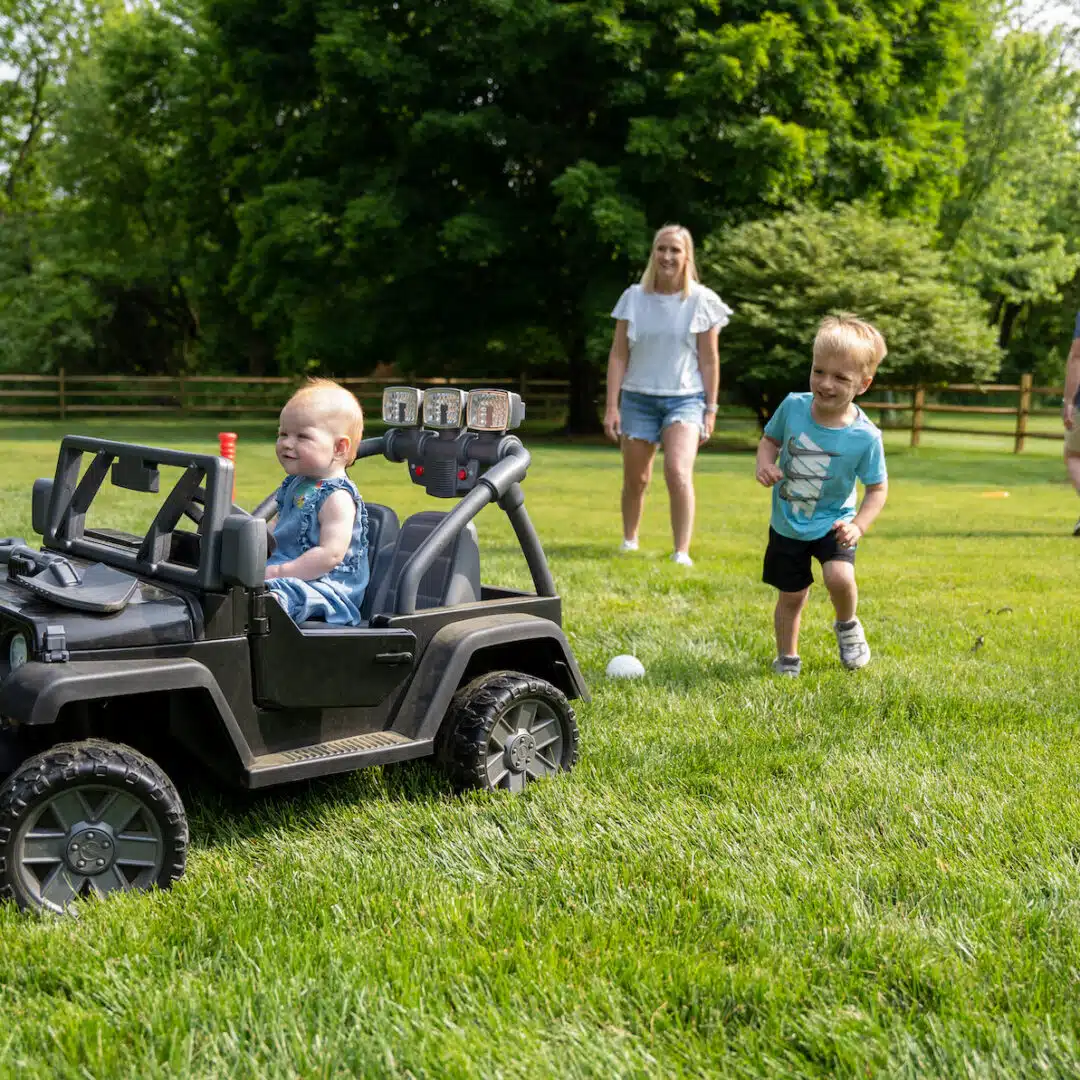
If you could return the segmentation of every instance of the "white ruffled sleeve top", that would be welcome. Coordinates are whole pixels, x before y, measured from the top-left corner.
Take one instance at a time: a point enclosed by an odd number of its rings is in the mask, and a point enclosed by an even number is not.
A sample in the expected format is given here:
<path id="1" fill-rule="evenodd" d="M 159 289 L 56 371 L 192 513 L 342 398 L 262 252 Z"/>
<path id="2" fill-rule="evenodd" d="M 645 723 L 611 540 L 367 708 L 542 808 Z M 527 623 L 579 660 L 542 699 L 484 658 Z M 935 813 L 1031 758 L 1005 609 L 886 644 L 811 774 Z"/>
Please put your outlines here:
<path id="1" fill-rule="evenodd" d="M 655 396 L 681 396 L 703 392 L 704 386 L 698 362 L 696 335 L 715 327 L 722 328 L 728 323 L 732 310 L 710 289 L 694 281 L 688 297 L 684 298 L 680 292 L 674 294 L 646 293 L 638 283 L 624 291 L 611 314 L 614 319 L 624 319 L 628 322 L 629 361 L 621 389 Z"/>

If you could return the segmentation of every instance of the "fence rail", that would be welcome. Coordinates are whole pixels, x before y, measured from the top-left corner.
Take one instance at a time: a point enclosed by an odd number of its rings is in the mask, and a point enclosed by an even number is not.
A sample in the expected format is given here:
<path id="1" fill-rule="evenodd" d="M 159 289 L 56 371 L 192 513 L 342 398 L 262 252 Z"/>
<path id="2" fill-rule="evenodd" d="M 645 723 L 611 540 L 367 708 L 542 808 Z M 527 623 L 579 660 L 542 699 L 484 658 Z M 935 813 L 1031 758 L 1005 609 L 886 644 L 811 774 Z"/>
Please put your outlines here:
<path id="1" fill-rule="evenodd" d="M 298 381 L 288 377 L 254 377 L 219 375 L 180 376 L 68 375 L 63 369 L 54 375 L 0 374 L 0 415 L 64 418 L 75 415 L 131 413 L 189 415 L 201 414 L 271 416 L 279 412 L 286 390 Z M 1061 399 L 1062 387 L 1033 386 L 1032 375 L 1023 375 L 1017 384 L 952 384 L 932 387 L 912 386 L 874 388 L 860 403 L 869 413 L 878 413 L 883 428 L 909 430 L 911 446 L 918 446 L 924 432 L 1013 438 L 1014 452 L 1022 451 L 1028 439 L 1061 439 L 1061 430 L 1047 431 L 1030 430 L 1030 418 L 1058 417 L 1061 409 L 1043 404 L 1046 398 Z M 529 419 L 561 421 L 567 415 L 569 382 L 558 379 L 520 378 L 429 378 L 408 380 L 420 388 L 450 384 L 464 388 L 484 386 L 514 388 L 527 402 Z M 382 390 L 402 380 L 371 376 L 337 380 L 354 392 L 368 413 L 379 414 Z M 1014 418 L 1012 425 L 984 428 L 933 422 L 947 416 Z M 1016 398 L 1009 404 L 948 400 L 956 396 L 989 398 L 1009 394 Z M 728 421 L 741 422 L 741 416 L 726 410 Z M 904 424 L 897 422 L 904 413 L 911 414 Z M 752 423 L 753 415 L 746 410 L 746 422 Z"/>

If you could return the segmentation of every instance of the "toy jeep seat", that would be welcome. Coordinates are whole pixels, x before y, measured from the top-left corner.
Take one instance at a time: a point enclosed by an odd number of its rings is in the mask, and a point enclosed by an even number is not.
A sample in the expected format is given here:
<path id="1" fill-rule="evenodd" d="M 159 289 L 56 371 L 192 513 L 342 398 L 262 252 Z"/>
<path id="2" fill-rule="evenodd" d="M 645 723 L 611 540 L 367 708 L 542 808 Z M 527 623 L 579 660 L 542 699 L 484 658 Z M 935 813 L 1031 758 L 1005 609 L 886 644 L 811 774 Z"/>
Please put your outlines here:
<path id="1" fill-rule="evenodd" d="M 479 553 L 476 528 L 470 521 L 437 558 L 421 580 L 416 601 L 416 610 L 477 602 L 481 598 Z M 375 615 L 394 613 L 398 586 L 402 572 L 409 559 L 447 515 L 439 511 L 422 511 L 410 516 L 401 528 L 385 566 L 373 568 L 372 577 L 360 611 L 366 620 Z"/>

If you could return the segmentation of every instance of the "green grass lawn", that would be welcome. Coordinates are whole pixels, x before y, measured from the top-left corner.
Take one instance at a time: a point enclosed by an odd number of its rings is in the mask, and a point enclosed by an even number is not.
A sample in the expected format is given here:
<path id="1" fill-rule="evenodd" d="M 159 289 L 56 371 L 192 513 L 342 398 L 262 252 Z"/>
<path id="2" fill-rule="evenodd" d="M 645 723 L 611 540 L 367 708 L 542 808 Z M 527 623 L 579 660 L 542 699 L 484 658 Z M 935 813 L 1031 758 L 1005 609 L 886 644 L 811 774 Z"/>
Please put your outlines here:
<path id="1" fill-rule="evenodd" d="M 941 437 L 914 453 L 890 432 L 891 500 L 859 552 L 860 607 L 875 659 L 855 675 L 839 668 L 826 595 L 816 588 L 804 621 L 802 679 L 770 677 L 772 592 L 758 581 L 769 506 L 747 454 L 703 454 L 698 471 L 699 523 L 692 570 L 670 565 L 666 496 L 654 488 L 637 556 L 617 556 L 619 459 L 611 448 L 538 443 L 525 491 L 564 600 L 564 623 L 594 696 L 580 711 L 582 758 L 575 772 L 517 797 L 454 796 L 437 776 L 418 770 L 379 770 L 259 795 L 228 796 L 196 787 L 187 796 L 194 838 L 186 876 L 171 892 L 83 905 L 77 919 L 35 918 L 0 907 L 0 1076 L 91 1077 L 606 1076 L 1075 1075 L 1080 1069 L 1080 762 L 1076 736 L 1080 649 L 1075 600 L 1080 541 L 1069 536 L 1079 508 L 1051 443 L 1018 456 Z M 1 533 L 29 536 L 30 481 L 52 472 L 57 425 L 9 426 L 0 486 Z M 240 426 L 238 501 L 250 506 L 278 482 L 267 423 Z M 528 578 L 505 521 L 490 509 L 479 520 L 486 582 L 523 585 Z M 363 494 L 407 513 L 432 503 L 406 481 L 403 466 L 363 461 L 353 472 Z M 81 430 L 168 445 L 213 448 L 214 426 L 86 423 Z M 607 682 L 604 664 L 620 651 L 638 654 L 648 671 L 642 682 Z"/>

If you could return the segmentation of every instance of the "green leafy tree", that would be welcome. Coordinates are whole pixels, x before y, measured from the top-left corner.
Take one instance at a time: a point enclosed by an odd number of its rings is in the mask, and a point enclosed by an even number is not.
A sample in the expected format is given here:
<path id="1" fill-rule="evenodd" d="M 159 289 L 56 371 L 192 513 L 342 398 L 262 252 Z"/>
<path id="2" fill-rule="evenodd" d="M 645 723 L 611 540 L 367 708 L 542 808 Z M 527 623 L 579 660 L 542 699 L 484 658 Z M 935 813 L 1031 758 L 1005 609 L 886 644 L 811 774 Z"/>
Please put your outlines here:
<path id="1" fill-rule="evenodd" d="M 1080 73 L 1065 59 L 1066 32 L 1016 31 L 988 42 L 975 62 L 966 85 L 950 105 L 950 113 L 963 124 L 965 157 L 954 196 L 943 205 L 940 224 L 943 242 L 960 279 L 977 289 L 991 304 L 1002 347 L 1010 344 L 1018 320 L 1033 304 L 1060 302 L 1060 290 L 1080 269 L 1080 245 L 1075 238 L 1080 220 L 1075 211 L 1080 148 L 1077 143 L 1077 122 L 1080 117 Z"/>
<path id="2" fill-rule="evenodd" d="M 235 212 L 241 240 L 229 284 L 240 305 L 274 342 L 282 363 L 297 366 L 315 357 L 332 370 L 360 370 L 384 358 L 418 366 L 460 366 L 469 357 L 500 358 L 512 370 L 525 367 L 524 331 L 539 324 L 557 338 L 573 384 L 571 427 L 593 428 L 601 358 L 587 346 L 620 290 L 641 266 L 653 227 L 677 219 L 699 233 L 806 201 L 876 196 L 889 211 L 935 214 L 958 158 L 957 124 L 940 116 L 984 30 L 974 0 L 899 0 L 886 6 L 844 2 L 718 7 L 713 0 L 638 0 L 632 3 L 481 0 L 356 4 L 343 0 L 208 0 L 232 87 L 228 119 L 216 123 L 216 138 L 232 155 L 225 179 L 244 194 Z"/>
<path id="3" fill-rule="evenodd" d="M 956 284 L 928 228 L 908 222 L 884 219 L 869 206 L 851 205 L 828 210 L 803 210 L 732 228 L 707 239 L 701 256 L 705 277 L 736 310 L 721 336 L 722 380 L 764 422 L 787 393 L 806 388 L 814 335 L 821 318 L 830 312 L 851 311 L 874 323 L 886 337 L 889 353 L 878 374 L 879 382 L 901 384 L 991 379 L 1001 360 L 984 302 L 971 290 Z"/>

